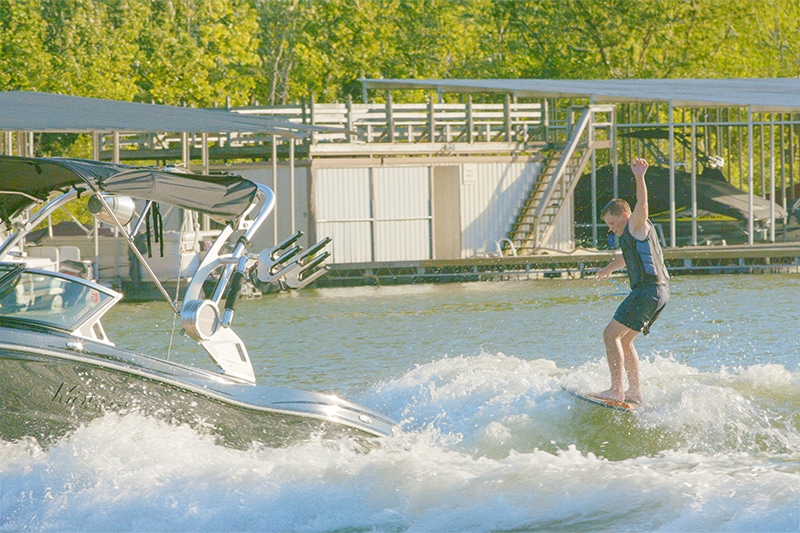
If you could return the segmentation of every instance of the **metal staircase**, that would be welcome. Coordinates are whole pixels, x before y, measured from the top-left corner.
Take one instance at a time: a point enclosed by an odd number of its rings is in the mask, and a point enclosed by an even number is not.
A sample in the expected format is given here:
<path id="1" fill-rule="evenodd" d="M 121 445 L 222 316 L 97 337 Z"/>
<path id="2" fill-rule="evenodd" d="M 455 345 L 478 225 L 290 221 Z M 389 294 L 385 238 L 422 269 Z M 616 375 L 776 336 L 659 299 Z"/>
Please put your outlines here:
<path id="1" fill-rule="evenodd" d="M 572 194 L 595 149 L 612 147 L 614 105 L 591 105 L 584 108 L 578 121 L 569 127 L 566 143 L 552 145 L 551 153 L 512 226 L 509 236 L 519 255 L 531 255 L 543 249 L 571 250 L 574 238 Z M 598 128 L 607 128 L 610 133 L 603 139 L 597 135 Z M 604 116 L 607 120 L 598 120 L 598 115 Z M 569 234 L 568 238 L 563 237 L 565 231 Z"/>

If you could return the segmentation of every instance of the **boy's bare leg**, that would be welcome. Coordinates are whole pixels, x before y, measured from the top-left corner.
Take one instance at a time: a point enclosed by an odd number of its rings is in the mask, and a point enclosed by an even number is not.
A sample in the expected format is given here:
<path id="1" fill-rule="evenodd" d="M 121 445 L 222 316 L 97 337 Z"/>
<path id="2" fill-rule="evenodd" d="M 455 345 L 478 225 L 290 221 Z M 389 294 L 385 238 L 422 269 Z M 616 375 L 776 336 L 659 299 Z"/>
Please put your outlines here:
<path id="1" fill-rule="evenodd" d="M 592 394 L 595 396 L 622 402 L 625 398 L 623 379 L 626 357 L 625 348 L 623 345 L 623 339 L 631 333 L 635 336 L 636 332 L 625 326 L 613 318 L 604 330 L 604 339 L 608 364 L 611 377 L 611 388 L 607 390 Z M 638 365 L 636 371 L 638 377 Z"/>
<path id="2" fill-rule="evenodd" d="M 626 401 L 637 403 L 642 403 L 642 397 L 638 354 L 632 342 L 638 333 L 631 329 L 627 334 L 622 337 L 621 342 L 624 355 L 624 368 L 627 375 L 629 388 L 624 395 Z"/>

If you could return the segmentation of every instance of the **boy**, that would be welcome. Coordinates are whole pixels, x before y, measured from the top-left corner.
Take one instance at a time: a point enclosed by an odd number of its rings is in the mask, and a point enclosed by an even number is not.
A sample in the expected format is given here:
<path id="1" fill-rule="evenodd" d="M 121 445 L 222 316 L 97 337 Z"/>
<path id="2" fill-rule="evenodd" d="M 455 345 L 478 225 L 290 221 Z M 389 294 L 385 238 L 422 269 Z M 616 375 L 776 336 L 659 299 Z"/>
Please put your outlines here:
<path id="1" fill-rule="evenodd" d="M 596 274 L 597 279 L 606 281 L 615 270 L 627 268 L 630 280 L 631 292 L 620 305 L 611 321 L 604 330 L 604 339 L 611 378 L 611 388 L 592 395 L 613 400 L 641 403 L 642 399 L 638 355 L 633 344 L 634 339 L 640 331 L 646 335 L 658 315 L 669 300 L 669 275 L 664 264 L 663 255 L 654 226 L 648 219 L 649 213 L 646 184 L 644 177 L 649 165 L 645 159 L 637 158 L 630 165 L 636 184 L 636 203 L 633 211 L 625 200 L 613 199 L 601 210 L 601 216 L 611 232 L 619 236 L 622 253 Z M 629 388 L 625 392 L 623 386 L 623 373 L 627 374 Z"/>

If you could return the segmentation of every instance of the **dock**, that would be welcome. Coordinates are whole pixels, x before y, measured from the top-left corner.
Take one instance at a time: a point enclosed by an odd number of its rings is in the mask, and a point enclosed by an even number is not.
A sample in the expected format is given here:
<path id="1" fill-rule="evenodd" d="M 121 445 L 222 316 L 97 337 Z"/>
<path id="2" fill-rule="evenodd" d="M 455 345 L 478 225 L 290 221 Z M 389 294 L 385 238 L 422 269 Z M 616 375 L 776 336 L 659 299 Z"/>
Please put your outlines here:
<path id="1" fill-rule="evenodd" d="M 572 253 L 546 253 L 523 257 L 479 257 L 456 260 L 429 260 L 379 263 L 357 263 L 332 265 L 328 274 L 315 282 L 316 287 L 376 286 L 427 283 L 520 280 L 549 279 L 578 279 L 591 276 L 611 261 L 616 252 L 578 249 Z M 707 246 L 664 248 L 665 261 L 671 275 L 726 274 L 800 273 L 800 242 L 747 245 Z"/>

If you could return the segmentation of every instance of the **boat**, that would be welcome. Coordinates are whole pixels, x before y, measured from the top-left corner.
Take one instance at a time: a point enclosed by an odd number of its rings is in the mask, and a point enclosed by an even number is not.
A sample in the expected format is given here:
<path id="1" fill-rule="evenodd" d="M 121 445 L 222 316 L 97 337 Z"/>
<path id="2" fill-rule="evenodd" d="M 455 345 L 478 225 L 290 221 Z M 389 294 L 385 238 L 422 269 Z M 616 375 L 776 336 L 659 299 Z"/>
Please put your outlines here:
<path id="1" fill-rule="evenodd" d="M 702 170 L 695 177 L 683 168 L 676 168 L 674 172 L 674 207 L 677 224 L 687 226 L 692 223 L 693 189 L 695 208 L 694 217 L 698 224 L 698 232 L 702 240 L 732 243 L 747 240 L 747 222 L 751 214 L 756 232 L 765 236 L 770 225 L 787 219 L 788 213 L 781 205 L 758 195 L 752 197 L 729 182 L 723 172 L 724 161 L 721 157 L 707 154 L 696 147 L 697 161 Z M 671 219 L 671 204 L 669 158 L 659 150 L 656 140 L 669 140 L 669 131 L 661 128 L 624 133 L 619 136 L 641 141 L 655 162 L 647 171 L 648 200 L 651 220 L 658 225 L 668 227 Z M 614 189 L 614 174 L 617 174 L 617 195 L 633 204 L 635 197 L 635 181 L 628 165 L 604 165 L 596 170 L 594 180 L 596 192 L 594 205 L 599 209 L 612 199 Z M 581 176 L 574 193 L 575 209 L 575 222 L 583 228 L 578 231 L 578 240 L 587 243 L 591 242 L 592 206 L 592 175 L 588 173 Z M 676 132 L 673 137 L 690 152 L 692 146 L 687 135 Z M 683 233 L 691 233 L 690 227 L 684 229 Z"/>
<path id="2" fill-rule="evenodd" d="M 253 237 L 275 207 L 275 196 L 268 187 L 232 174 L 202 175 L 175 168 L 138 167 L 79 159 L 0 156 L 0 220 L 8 234 L 0 247 L 0 438 L 10 441 L 30 436 L 46 446 L 106 413 L 137 413 L 175 424 L 185 424 L 227 446 L 244 449 L 253 445 L 282 446 L 319 435 L 332 438 L 345 435 L 366 443 L 395 434 L 397 423 L 379 412 L 331 394 L 258 384 L 246 344 L 233 329 L 235 310 L 241 289 L 249 282 L 288 291 L 302 289 L 326 272 L 328 238 L 304 249 L 298 244 L 300 233 L 257 253 L 252 251 Z M 94 281 L 85 269 L 62 269 L 53 259 L 30 253 L 24 238 L 57 209 L 88 194 L 87 209 L 98 218 L 111 221 L 177 316 L 184 333 L 197 343 L 198 356 L 213 363 L 210 368 L 168 360 L 167 354 L 144 354 L 116 345 L 103 327 L 102 319 L 123 297 L 122 293 Z M 180 305 L 157 280 L 136 243 L 144 225 L 157 236 L 157 214 L 165 205 L 204 214 L 225 225 L 191 277 Z"/>

